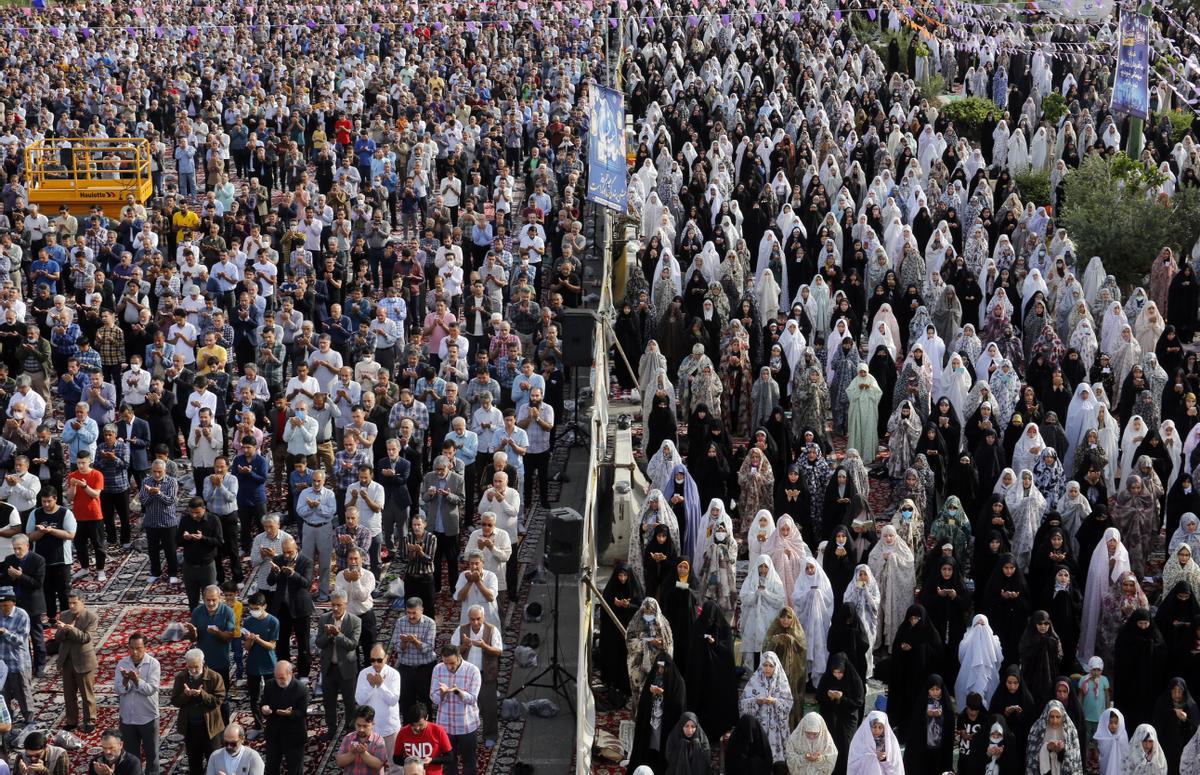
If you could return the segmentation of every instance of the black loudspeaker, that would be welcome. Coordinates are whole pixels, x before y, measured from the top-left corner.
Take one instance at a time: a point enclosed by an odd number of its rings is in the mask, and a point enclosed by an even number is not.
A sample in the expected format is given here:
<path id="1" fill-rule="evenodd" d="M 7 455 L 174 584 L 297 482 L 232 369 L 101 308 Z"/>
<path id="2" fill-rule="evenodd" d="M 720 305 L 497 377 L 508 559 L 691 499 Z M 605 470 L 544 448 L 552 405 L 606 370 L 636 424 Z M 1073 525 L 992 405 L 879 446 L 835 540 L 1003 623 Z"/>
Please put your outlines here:
<path id="1" fill-rule="evenodd" d="M 545 564 L 547 569 L 556 574 L 574 574 L 579 572 L 581 557 L 583 520 L 581 515 L 572 509 L 555 509 L 547 522 L 545 548 Z"/>
<path id="2" fill-rule="evenodd" d="M 564 367 L 568 368 L 579 367 L 591 367 L 593 363 L 593 351 L 596 325 L 598 320 L 597 313 L 592 309 L 566 309 L 561 312 L 556 321 L 559 325 Z"/>

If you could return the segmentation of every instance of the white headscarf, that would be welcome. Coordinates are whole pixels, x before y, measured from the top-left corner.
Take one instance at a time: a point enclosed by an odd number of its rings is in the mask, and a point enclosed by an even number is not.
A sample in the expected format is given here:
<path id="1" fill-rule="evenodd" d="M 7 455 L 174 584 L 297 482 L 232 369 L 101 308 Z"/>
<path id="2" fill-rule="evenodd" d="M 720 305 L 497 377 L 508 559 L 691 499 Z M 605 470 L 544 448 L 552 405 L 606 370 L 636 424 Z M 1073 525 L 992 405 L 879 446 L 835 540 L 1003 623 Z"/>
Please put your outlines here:
<path id="1" fill-rule="evenodd" d="M 829 775 L 834 768 L 839 753 L 827 727 L 825 720 L 816 712 L 808 712 L 788 738 L 786 745 L 786 758 L 790 775 Z M 816 761 L 810 761 L 804 757 L 809 754 L 817 754 L 820 758 Z M 809 734 L 816 734 L 810 739 Z"/>
<path id="2" fill-rule="evenodd" d="M 1115 708 L 1107 708 L 1101 714 L 1093 739 L 1096 743 L 1099 751 L 1100 769 L 1099 775 L 1121 775 L 1125 759 L 1130 749 L 1130 744 L 1122 713 Z M 1118 726 L 1116 733 L 1109 731 L 1110 718 L 1117 718 Z"/>
<path id="3" fill-rule="evenodd" d="M 1085 663 L 1094 655 L 1102 602 L 1110 587 L 1126 572 L 1130 570 L 1128 551 L 1121 541 L 1120 532 L 1114 527 L 1109 527 L 1105 531 L 1100 541 L 1094 549 L 1090 561 L 1085 592 L 1078 654 L 1080 662 Z M 1114 556 L 1113 568 L 1109 570 L 1109 558 L 1107 542 L 1112 539 L 1116 539 L 1118 543 Z"/>
<path id="4" fill-rule="evenodd" d="M 875 710 L 868 714 L 852 738 L 847 756 L 847 775 L 904 775 L 904 767 L 899 743 L 890 726 L 887 715 L 881 711 Z M 871 727 L 874 722 L 883 726 L 883 750 L 886 759 L 880 762 L 877 755 L 878 749 Z"/>
<path id="5" fill-rule="evenodd" d="M 981 697 L 990 699 L 999 683 L 999 671 L 1003 658 L 1003 651 L 999 638 L 994 633 L 985 615 L 977 614 L 959 644 L 958 654 L 961 667 L 955 683 L 955 697 L 958 707 L 965 708 L 967 695 L 972 692 L 977 692 Z"/>
<path id="6" fill-rule="evenodd" d="M 1124 761 L 1124 775 L 1164 775 L 1167 771 L 1167 762 L 1155 729 L 1149 724 L 1140 724 L 1133 733 Z M 1148 757 L 1141 744 L 1148 739 L 1153 742 L 1153 750 Z"/>
<path id="7" fill-rule="evenodd" d="M 781 609 L 787 602 L 787 593 L 770 557 L 766 554 L 759 554 L 755 562 L 751 564 L 739 592 L 740 608 L 739 628 L 743 639 L 743 649 L 748 652 L 760 651 L 767 631 Z M 768 569 L 765 577 L 760 575 L 759 570 L 764 564 Z"/>
<path id="8" fill-rule="evenodd" d="M 807 648 L 806 657 L 809 679 L 817 683 L 825 671 L 828 659 L 827 638 L 834 608 L 834 597 L 832 587 L 827 575 L 816 559 L 810 556 L 805 561 L 805 566 L 797 578 L 791 591 L 791 603 L 795 609 L 798 620 L 807 636 Z"/>

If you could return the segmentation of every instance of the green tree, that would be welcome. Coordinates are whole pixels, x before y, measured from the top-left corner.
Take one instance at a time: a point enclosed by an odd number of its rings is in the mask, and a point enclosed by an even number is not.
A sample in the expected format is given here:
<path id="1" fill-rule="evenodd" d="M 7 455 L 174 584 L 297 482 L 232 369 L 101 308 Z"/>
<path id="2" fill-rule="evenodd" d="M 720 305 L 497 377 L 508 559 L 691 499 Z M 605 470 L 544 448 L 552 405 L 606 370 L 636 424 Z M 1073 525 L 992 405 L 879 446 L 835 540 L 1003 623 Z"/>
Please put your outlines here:
<path id="1" fill-rule="evenodd" d="M 1166 203 L 1148 193 L 1159 181 L 1157 171 L 1148 170 L 1123 154 L 1117 154 L 1110 161 L 1098 156 L 1088 156 L 1078 169 L 1068 173 L 1065 184 L 1066 204 L 1059 218 L 1079 249 L 1078 258 L 1084 262 L 1094 254 L 1101 257 L 1107 270 L 1125 287 L 1139 283 L 1148 271 L 1155 256 L 1163 246 L 1171 246 L 1177 254 L 1191 250 L 1200 234 L 1200 191 L 1193 188 L 1178 189 L 1174 197 Z"/>

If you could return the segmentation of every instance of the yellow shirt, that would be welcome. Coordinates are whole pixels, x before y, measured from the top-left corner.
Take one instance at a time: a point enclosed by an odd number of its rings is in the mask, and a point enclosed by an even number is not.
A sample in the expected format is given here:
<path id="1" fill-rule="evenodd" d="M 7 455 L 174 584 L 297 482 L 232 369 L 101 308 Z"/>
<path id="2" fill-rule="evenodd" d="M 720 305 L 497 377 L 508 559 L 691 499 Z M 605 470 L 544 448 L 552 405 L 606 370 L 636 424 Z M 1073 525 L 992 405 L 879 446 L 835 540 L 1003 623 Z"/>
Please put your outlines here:
<path id="1" fill-rule="evenodd" d="M 212 345 L 214 346 L 201 348 L 196 352 L 197 363 L 200 367 L 197 372 L 199 374 L 207 374 L 214 371 L 207 366 L 207 359 L 210 357 L 216 357 L 218 361 L 217 371 L 224 370 L 228 356 L 226 348 L 219 345 Z"/>
<path id="2" fill-rule="evenodd" d="M 194 230 L 198 228 L 200 224 L 200 218 L 196 212 L 189 210 L 186 214 L 182 211 L 177 211 L 172 217 L 172 223 L 177 233 L 177 239 L 182 239 L 184 230 Z"/>
<path id="3" fill-rule="evenodd" d="M 241 600 L 235 599 L 231 606 L 234 613 L 234 637 L 239 638 L 242 636 L 241 628 L 241 624 L 243 616 L 243 604 Z M 226 604 L 229 605 L 229 603 L 226 599 Z"/>

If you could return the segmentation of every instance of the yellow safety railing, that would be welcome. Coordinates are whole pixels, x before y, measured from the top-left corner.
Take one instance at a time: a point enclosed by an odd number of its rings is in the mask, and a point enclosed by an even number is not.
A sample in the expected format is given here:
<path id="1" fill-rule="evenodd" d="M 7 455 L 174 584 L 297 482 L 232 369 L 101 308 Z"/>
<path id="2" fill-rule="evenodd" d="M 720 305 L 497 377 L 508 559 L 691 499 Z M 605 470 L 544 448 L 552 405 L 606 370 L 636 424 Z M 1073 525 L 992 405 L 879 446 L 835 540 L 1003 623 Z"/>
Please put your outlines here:
<path id="1" fill-rule="evenodd" d="M 143 138 L 44 138 L 25 148 L 24 163 L 30 202 L 45 206 L 89 207 L 98 204 L 107 209 L 119 209 L 131 193 L 138 203 L 144 203 L 152 194 L 152 186 L 149 143 Z"/>

